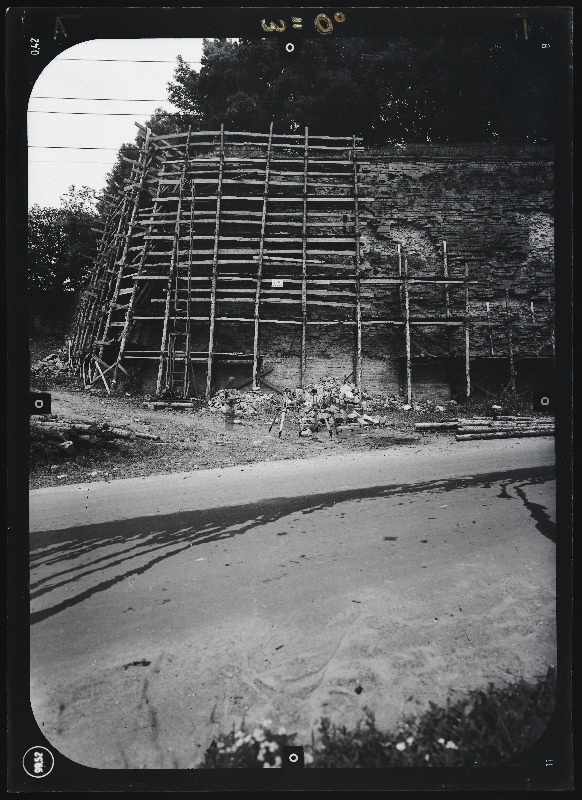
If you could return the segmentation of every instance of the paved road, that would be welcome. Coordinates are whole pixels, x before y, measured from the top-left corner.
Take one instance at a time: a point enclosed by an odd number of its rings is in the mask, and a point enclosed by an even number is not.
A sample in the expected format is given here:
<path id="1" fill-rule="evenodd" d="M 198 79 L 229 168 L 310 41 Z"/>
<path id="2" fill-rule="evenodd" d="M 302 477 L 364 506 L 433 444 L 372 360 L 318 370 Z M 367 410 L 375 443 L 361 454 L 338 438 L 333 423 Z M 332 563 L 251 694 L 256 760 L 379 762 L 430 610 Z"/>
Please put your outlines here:
<path id="1" fill-rule="evenodd" d="M 106 767 L 193 767 L 213 735 L 245 720 L 250 724 L 267 717 L 306 738 L 322 715 L 353 725 L 369 706 L 381 725 L 394 725 L 400 716 L 488 682 L 538 675 L 555 662 L 555 525 L 552 439 L 530 439 L 429 445 L 290 462 L 278 462 L 31 491 L 31 686 L 34 715 L 57 750 L 86 765 Z"/>

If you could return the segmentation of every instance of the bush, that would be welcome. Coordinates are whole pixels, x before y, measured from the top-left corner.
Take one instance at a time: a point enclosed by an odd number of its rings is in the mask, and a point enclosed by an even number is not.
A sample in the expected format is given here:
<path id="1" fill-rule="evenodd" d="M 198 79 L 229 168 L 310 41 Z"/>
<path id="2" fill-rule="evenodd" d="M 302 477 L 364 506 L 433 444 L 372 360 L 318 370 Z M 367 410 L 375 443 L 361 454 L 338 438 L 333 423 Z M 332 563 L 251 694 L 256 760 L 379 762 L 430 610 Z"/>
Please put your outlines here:
<path id="1" fill-rule="evenodd" d="M 240 729 L 218 737 L 218 741 L 214 740 L 206 751 L 202 762 L 197 767 L 203 769 L 233 767 L 262 768 L 273 768 L 281 767 L 281 747 L 293 745 L 295 734 L 287 734 L 286 728 L 280 727 L 277 733 L 273 733 L 270 728 L 271 721 L 266 720 L 249 734 Z"/>
<path id="2" fill-rule="evenodd" d="M 378 730 L 373 713 L 367 708 L 365 718 L 352 730 L 332 724 L 326 717 L 320 723 L 318 740 L 314 747 L 305 747 L 305 765 L 318 768 L 365 767 L 480 767 L 496 765 L 522 753 L 534 744 L 547 726 L 554 709 L 556 694 L 556 672 L 551 666 L 545 677 L 531 683 L 522 680 L 498 689 L 491 682 L 485 690 L 474 690 L 464 698 L 453 703 L 449 700 L 444 708 L 431 703 L 428 710 L 418 718 L 406 717 L 395 732 Z M 295 734 L 289 736 L 282 727 L 276 735 L 264 724 L 248 735 L 239 730 L 220 737 L 211 743 L 199 768 L 230 767 L 281 767 L 280 748 L 294 743 Z"/>

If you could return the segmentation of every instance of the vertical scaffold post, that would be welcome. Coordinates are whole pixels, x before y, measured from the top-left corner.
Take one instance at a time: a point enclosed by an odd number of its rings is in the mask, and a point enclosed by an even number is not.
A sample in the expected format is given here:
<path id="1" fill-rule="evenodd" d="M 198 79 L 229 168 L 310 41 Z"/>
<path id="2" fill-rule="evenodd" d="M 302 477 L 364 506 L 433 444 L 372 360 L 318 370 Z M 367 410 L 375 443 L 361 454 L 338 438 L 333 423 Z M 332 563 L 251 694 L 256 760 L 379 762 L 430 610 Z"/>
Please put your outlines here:
<path id="1" fill-rule="evenodd" d="M 550 330 L 551 338 L 552 352 L 555 359 L 555 306 L 553 294 L 551 291 L 548 296 L 548 300 L 550 305 L 550 317 L 551 321 Z"/>
<path id="2" fill-rule="evenodd" d="M 133 204 L 131 207 L 131 213 L 126 233 L 123 237 L 123 249 L 117 265 L 117 276 L 112 298 L 109 306 L 103 334 L 103 340 L 106 340 L 109 333 L 114 307 L 118 300 L 121 283 L 124 273 L 128 251 L 131 241 L 139 207 L 140 197 L 144 184 L 147 171 L 149 144 L 151 130 L 147 127 L 144 142 L 139 155 L 139 180 L 137 185 L 133 185 Z M 103 358 L 104 344 L 100 349 L 100 358 Z M 121 236 L 120 228 L 117 235 Z"/>
<path id="3" fill-rule="evenodd" d="M 303 210 L 302 233 L 302 276 L 301 299 L 302 320 L 301 345 L 300 386 L 303 388 L 305 380 L 306 368 L 306 345 L 307 313 L 307 203 L 308 179 L 308 126 L 305 130 L 304 161 L 303 188 Z"/>
<path id="4" fill-rule="evenodd" d="M 261 286 L 263 267 L 264 253 L 264 242 L 265 234 L 268 196 L 271 154 L 272 150 L 273 122 L 270 125 L 268 144 L 266 156 L 264 185 L 263 192 L 263 201 L 261 223 L 257 271 L 254 307 L 254 331 L 253 350 L 252 383 L 253 388 L 257 388 L 258 363 L 259 355 L 259 330 L 260 308 Z"/>
<path id="5" fill-rule="evenodd" d="M 179 183 L 177 206 L 171 260 L 166 288 L 166 294 L 162 334 L 157 381 L 156 395 L 160 395 L 164 374 L 164 367 L 168 360 L 167 348 L 168 336 L 168 329 L 171 303 L 172 287 L 178 269 L 180 240 L 181 215 L 183 195 L 187 172 L 189 164 L 191 128 L 189 126 L 186 141 L 184 160 Z"/>
<path id="6" fill-rule="evenodd" d="M 208 353 L 207 372 L 206 397 L 210 398 L 212 383 L 212 375 L 216 306 L 217 277 L 218 273 L 218 258 L 221 204 L 222 194 L 222 185 L 224 162 L 224 125 L 222 123 L 220 133 L 220 145 L 219 168 L 217 184 L 216 211 L 211 285 Z"/>
<path id="7" fill-rule="evenodd" d="M 402 260 L 402 247 L 399 242 L 397 245 L 397 262 L 398 276 L 401 280 L 398 285 L 399 314 L 402 315 L 403 311 L 404 304 L 403 293 L 403 283 L 402 279 L 403 275 Z"/>
<path id="8" fill-rule="evenodd" d="M 471 396 L 470 358 L 470 323 L 469 319 L 470 315 L 469 298 L 469 269 L 467 264 L 465 264 L 464 282 L 465 296 L 464 330 L 465 336 L 465 390 L 466 400 L 469 401 Z"/>
<path id="9" fill-rule="evenodd" d="M 511 392 L 516 393 L 516 376 L 514 358 L 512 339 L 512 323 L 510 318 L 509 297 L 509 290 L 505 289 L 505 296 L 506 322 L 506 329 L 508 352 Z"/>
<path id="10" fill-rule="evenodd" d="M 493 336 L 493 332 L 491 324 L 490 306 L 490 302 L 486 301 L 485 305 L 486 307 L 486 313 L 487 325 L 489 344 L 489 353 L 492 358 L 495 354 L 494 351 Z"/>
<path id="11" fill-rule="evenodd" d="M 404 305 L 405 327 L 406 370 L 406 390 L 407 404 L 412 405 L 412 384 L 411 361 L 411 347 L 410 324 L 409 284 L 408 275 L 408 256 L 405 252 L 404 257 L 403 282 Z"/>
<path id="12" fill-rule="evenodd" d="M 359 210 L 358 183 L 358 168 L 356 144 L 356 138 L 354 134 L 352 151 L 353 173 L 354 209 L 355 264 L 356 313 L 356 356 L 355 361 L 356 387 L 361 390 L 362 384 L 362 327 L 361 304 L 360 269 L 360 233 Z"/>
<path id="13" fill-rule="evenodd" d="M 449 276 L 448 263 L 447 242 L 443 239 L 443 276 L 446 281 L 448 281 Z M 445 305 L 446 315 L 447 319 L 450 318 L 450 299 L 449 286 L 448 282 L 447 282 L 444 289 Z"/>

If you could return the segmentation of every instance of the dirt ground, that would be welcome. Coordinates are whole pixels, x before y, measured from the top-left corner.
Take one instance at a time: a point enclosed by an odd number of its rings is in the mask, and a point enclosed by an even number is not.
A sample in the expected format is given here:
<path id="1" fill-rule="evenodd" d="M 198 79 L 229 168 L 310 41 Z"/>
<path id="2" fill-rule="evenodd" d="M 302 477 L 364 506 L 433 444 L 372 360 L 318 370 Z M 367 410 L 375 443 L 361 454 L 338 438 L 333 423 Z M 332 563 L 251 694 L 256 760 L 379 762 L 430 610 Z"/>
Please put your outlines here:
<path id="1" fill-rule="evenodd" d="M 269 433 L 272 416 L 265 414 L 257 418 L 247 417 L 238 425 L 227 425 L 221 412 L 203 407 L 196 411 L 154 410 L 147 408 L 143 399 L 134 397 L 111 397 L 81 390 L 62 389 L 52 392 L 52 412 L 60 417 L 83 417 L 148 432 L 160 437 L 160 441 L 141 440 L 104 442 L 80 452 L 72 459 L 56 454 L 47 454 L 39 447 L 32 450 L 30 468 L 30 488 L 126 478 L 285 459 L 296 459 L 397 446 L 438 440 L 448 443 L 453 438 L 451 433 L 438 436 L 414 433 L 414 420 L 423 418 L 412 412 L 392 412 L 387 426 L 366 429 L 363 433 L 345 439 L 331 438 L 325 429 L 307 438 L 299 437 L 298 411 L 288 413 L 282 437 L 278 438 L 278 425 Z"/>

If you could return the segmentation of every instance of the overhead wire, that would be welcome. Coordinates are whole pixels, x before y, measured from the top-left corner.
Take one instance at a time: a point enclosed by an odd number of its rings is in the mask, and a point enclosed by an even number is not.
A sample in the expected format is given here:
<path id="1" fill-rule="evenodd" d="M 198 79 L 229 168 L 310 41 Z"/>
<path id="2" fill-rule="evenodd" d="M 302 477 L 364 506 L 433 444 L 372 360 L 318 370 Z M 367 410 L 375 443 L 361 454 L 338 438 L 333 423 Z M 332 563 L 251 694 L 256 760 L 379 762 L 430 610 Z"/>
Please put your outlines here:
<path id="1" fill-rule="evenodd" d="M 46 163 L 57 164 L 61 165 L 72 164 L 93 164 L 105 166 L 111 166 L 115 164 L 115 162 L 93 161 L 82 161 L 72 160 L 68 161 L 48 160 L 29 160 L 28 164 Z"/>
<path id="2" fill-rule="evenodd" d="M 168 102 L 167 98 L 159 99 L 161 98 L 122 98 L 100 97 L 61 96 L 54 96 L 34 95 L 29 99 L 47 99 L 70 100 L 102 101 L 139 102 Z"/>
<path id="3" fill-rule="evenodd" d="M 27 147 L 37 149 L 61 149 L 84 150 L 99 150 L 118 151 L 121 146 L 115 147 L 84 146 L 74 146 L 52 145 L 30 145 L 30 143 Z M 132 147 L 138 147 L 138 145 L 129 145 Z"/>
<path id="4" fill-rule="evenodd" d="M 47 110 L 29 109 L 27 113 L 57 114 L 58 115 L 88 115 L 95 116 L 93 115 L 104 116 L 143 116 L 147 117 L 152 116 L 153 112 L 149 113 L 139 112 L 94 112 Z M 169 114 L 178 113 L 181 112 L 164 111 Z"/>
<path id="5" fill-rule="evenodd" d="M 96 62 L 112 62 L 135 63 L 166 63 L 177 64 L 176 60 L 141 59 L 128 59 L 106 58 L 83 58 L 72 57 L 68 58 L 60 58 L 59 61 L 73 61 Z M 190 61 L 184 58 L 184 63 L 189 65 L 192 64 L 202 65 L 202 61 Z"/>

